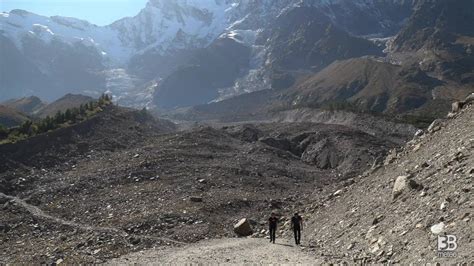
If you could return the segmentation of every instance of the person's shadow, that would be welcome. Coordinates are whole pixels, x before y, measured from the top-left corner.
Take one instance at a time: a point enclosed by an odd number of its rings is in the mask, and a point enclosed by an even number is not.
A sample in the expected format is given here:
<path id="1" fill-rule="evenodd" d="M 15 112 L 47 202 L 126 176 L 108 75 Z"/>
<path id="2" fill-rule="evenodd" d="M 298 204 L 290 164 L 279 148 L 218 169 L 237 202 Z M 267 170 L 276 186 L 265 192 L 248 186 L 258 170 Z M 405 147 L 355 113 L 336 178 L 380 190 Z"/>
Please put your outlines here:
<path id="1" fill-rule="evenodd" d="M 274 244 L 281 245 L 282 246 L 293 247 L 293 245 L 280 243 L 276 243 Z"/>

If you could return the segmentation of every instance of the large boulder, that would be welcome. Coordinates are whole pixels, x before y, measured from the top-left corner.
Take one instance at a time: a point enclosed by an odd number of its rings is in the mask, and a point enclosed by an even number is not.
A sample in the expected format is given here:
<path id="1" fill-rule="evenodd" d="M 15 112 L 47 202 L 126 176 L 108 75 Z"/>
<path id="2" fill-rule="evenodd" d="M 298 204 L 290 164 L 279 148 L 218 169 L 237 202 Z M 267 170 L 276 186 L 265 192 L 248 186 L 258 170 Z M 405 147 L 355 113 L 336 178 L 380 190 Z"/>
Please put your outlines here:
<path id="1" fill-rule="evenodd" d="M 427 131 L 431 133 L 433 133 L 440 130 L 443 124 L 443 120 L 439 119 L 435 119 L 437 120 L 434 120 L 430 126 L 428 127 Z"/>
<path id="2" fill-rule="evenodd" d="M 253 234 L 253 230 L 251 225 L 249 221 L 245 218 L 242 218 L 238 223 L 234 225 L 234 231 L 238 236 L 243 237 L 249 236 Z"/>
<path id="3" fill-rule="evenodd" d="M 408 177 L 406 176 L 398 176 L 393 186 L 392 195 L 394 199 L 401 195 L 406 188 L 407 186 L 407 181 Z"/>
<path id="4" fill-rule="evenodd" d="M 393 187 L 392 193 L 393 199 L 395 199 L 399 196 L 406 190 L 410 189 L 414 189 L 419 190 L 423 188 L 424 187 L 413 180 L 408 176 L 398 176 Z"/>

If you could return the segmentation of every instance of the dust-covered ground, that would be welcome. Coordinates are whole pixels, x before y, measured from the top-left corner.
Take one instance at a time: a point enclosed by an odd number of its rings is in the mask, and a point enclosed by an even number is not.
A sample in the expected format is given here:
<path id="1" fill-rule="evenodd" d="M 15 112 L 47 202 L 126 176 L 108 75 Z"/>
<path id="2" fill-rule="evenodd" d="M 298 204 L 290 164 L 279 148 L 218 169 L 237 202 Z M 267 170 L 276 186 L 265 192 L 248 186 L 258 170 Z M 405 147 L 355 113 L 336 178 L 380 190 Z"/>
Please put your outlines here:
<path id="1" fill-rule="evenodd" d="M 108 265 L 141 265 L 164 264 L 191 264 L 195 265 L 199 264 L 212 265 L 238 265 L 311 265 L 320 264 L 324 261 L 304 251 L 308 248 L 304 246 L 296 246 L 288 241 L 278 239 L 275 244 L 270 244 L 267 239 L 257 238 L 247 238 L 235 239 L 225 238 L 219 239 L 202 241 L 198 243 L 178 248 L 169 248 L 153 249 L 139 252 L 124 256 L 120 258 L 112 260 L 106 263 Z"/>

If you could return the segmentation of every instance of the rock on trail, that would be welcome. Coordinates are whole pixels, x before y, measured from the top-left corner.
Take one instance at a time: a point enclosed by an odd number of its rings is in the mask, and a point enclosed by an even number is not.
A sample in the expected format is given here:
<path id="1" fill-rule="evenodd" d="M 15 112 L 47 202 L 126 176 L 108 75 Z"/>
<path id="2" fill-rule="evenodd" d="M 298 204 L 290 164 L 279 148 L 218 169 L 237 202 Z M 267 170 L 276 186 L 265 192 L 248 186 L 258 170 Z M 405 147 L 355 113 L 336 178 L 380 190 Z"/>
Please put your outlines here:
<path id="1" fill-rule="evenodd" d="M 106 264 L 112 265 L 135 264 L 230 264 L 267 264 L 290 265 L 301 264 L 310 265 L 321 264 L 322 262 L 306 253 L 301 248 L 289 244 L 284 240 L 277 240 L 277 244 L 270 244 L 266 239 L 246 238 L 238 239 L 224 238 L 226 239 L 209 240 L 186 246 L 180 248 L 155 250 L 150 250 L 132 254 L 116 259 L 110 261 Z"/>

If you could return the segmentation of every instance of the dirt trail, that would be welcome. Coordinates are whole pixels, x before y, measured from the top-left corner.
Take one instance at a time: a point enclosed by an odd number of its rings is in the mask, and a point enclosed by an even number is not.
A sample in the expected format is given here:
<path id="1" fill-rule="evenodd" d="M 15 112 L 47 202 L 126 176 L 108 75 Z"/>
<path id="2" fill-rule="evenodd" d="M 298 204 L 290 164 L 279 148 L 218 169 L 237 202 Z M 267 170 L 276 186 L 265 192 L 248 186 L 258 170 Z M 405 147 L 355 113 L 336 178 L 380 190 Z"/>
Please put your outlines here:
<path id="1" fill-rule="evenodd" d="M 292 265 L 299 264 L 308 265 L 321 264 L 321 261 L 304 252 L 301 248 L 288 243 L 286 240 L 280 240 L 275 244 L 271 244 L 265 239 L 247 238 L 249 239 L 235 239 L 227 238 L 225 239 L 209 240 L 178 248 L 172 248 L 157 250 L 149 250 L 127 255 L 123 257 L 109 261 L 108 265 L 125 265 L 171 264 L 175 265 L 184 264 L 242 264 L 251 265 L 255 264 L 259 265 L 263 264 Z"/>
<path id="2" fill-rule="evenodd" d="M 144 239 L 148 239 L 173 243 L 178 244 L 183 244 L 185 243 L 166 238 L 162 238 L 150 236 L 137 235 L 133 234 L 129 234 L 122 230 L 117 228 L 109 227 L 102 227 L 86 225 L 73 222 L 49 215 L 39 208 L 33 205 L 27 203 L 26 201 L 14 196 L 10 196 L 0 192 L 0 198 L 5 198 L 12 201 L 22 208 L 26 209 L 29 213 L 35 217 L 45 219 L 53 222 L 59 224 L 68 226 L 82 230 L 87 231 L 103 232 L 107 233 L 120 235 L 125 236 L 132 236 L 136 238 Z"/>

